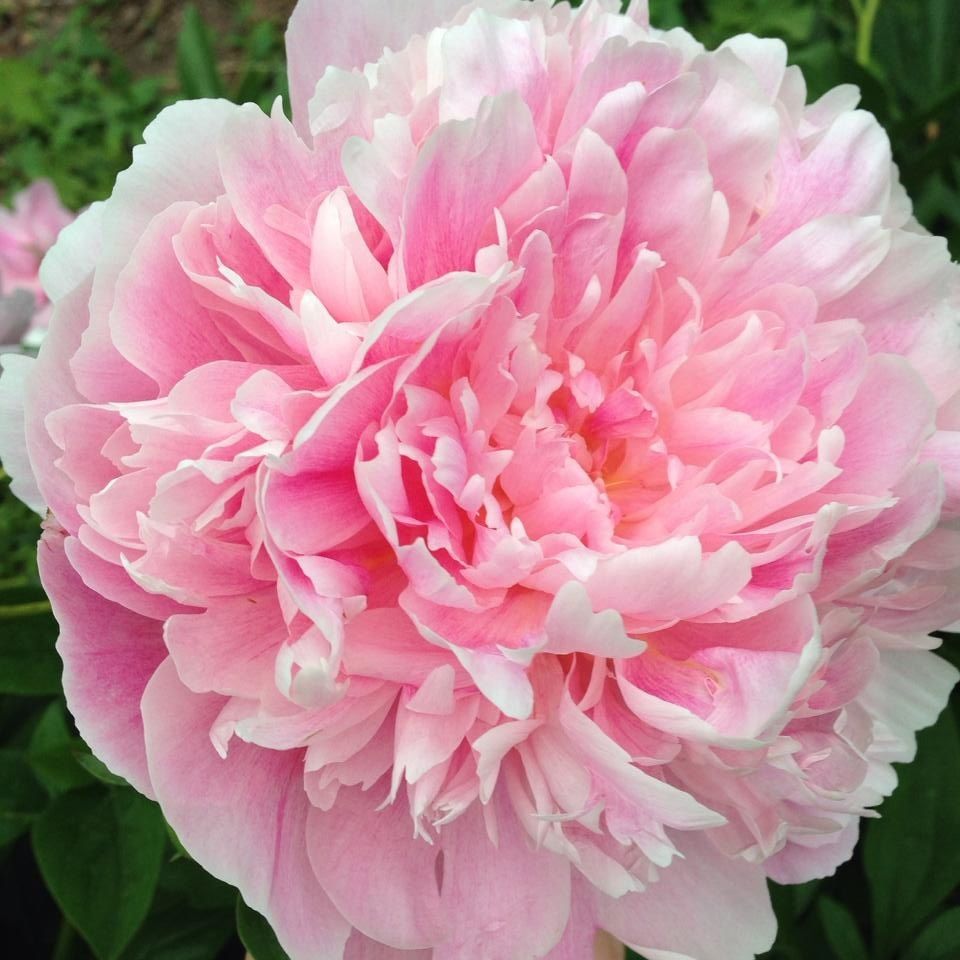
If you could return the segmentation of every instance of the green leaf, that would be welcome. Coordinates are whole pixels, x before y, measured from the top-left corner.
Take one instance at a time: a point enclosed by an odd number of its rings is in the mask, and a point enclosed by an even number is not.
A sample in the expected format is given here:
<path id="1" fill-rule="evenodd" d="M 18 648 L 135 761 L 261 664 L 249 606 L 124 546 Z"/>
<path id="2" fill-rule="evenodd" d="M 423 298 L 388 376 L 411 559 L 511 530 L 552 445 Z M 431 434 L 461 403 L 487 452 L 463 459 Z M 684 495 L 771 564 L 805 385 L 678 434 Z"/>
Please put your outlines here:
<path id="1" fill-rule="evenodd" d="M 900 95 L 920 107 L 929 106 L 957 81 L 957 61 L 960 56 L 960 4 L 953 0 L 884 0 L 879 9 L 874 29 L 871 60 L 887 77 Z"/>
<path id="2" fill-rule="evenodd" d="M 223 85 L 217 71 L 210 32 L 195 5 L 191 4 L 184 9 L 182 26 L 177 40 L 177 64 L 180 83 L 184 97 L 192 98 L 223 97 Z"/>
<path id="3" fill-rule="evenodd" d="M 960 845 L 952 841 L 960 835 L 960 741 L 953 713 L 945 709 L 935 726 L 919 733 L 917 759 L 911 764 L 898 767 L 899 786 L 881 808 L 882 819 L 869 823 L 864 846 L 864 860 L 871 891 L 875 947 L 881 960 L 892 955 L 934 911 L 960 881 Z"/>
<path id="4" fill-rule="evenodd" d="M 229 917 L 231 931 L 234 929 L 237 893 L 235 888 L 217 879 L 208 873 L 194 861 L 181 857 L 167 859 L 163 867 L 154 906 L 161 900 L 165 903 L 173 899 L 187 900 L 192 908 L 204 911 L 226 912 Z"/>
<path id="5" fill-rule="evenodd" d="M 76 762 L 85 770 L 100 782 L 110 785 L 123 787 L 128 786 L 127 782 L 121 777 L 111 772 L 101 760 L 88 752 L 77 752 L 75 756 Z"/>
<path id="6" fill-rule="evenodd" d="M 665 30 L 680 26 L 686 26 L 686 20 L 683 10 L 682 0 L 650 0 L 649 6 L 651 23 L 659 29 Z"/>
<path id="7" fill-rule="evenodd" d="M 0 112 L 5 113 L 17 124 L 26 125 L 43 122 L 42 100 L 38 95 L 42 88 L 43 79 L 34 65 L 21 59 L 4 57 L 0 62 L 0 87 L 5 93 L 0 102 Z"/>
<path id="8" fill-rule="evenodd" d="M 102 788 L 98 786 L 60 795 L 34 825 L 33 840 L 36 858 L 45 882 L 68 920 L 85 938 L 100 960 L 113 960 L 121 955 L 147 915 L 159 878 L 167 836 L 158 807 L 130 789 Z"/>
<path id="9" fill-rule="evenodd" d="M 230 911 L 211 912 L 190 909 L 181 902 L 165 909 L 152 912 L 122 955 L 120 960 L 210 960 L 218 955 L 233 932 L 233 918 Z"/>
<path id="10" fill-rule="evenodd" d="M 50 611 L 49 604 L 41 595 L 39 599 L 3 604 L 0 608 L 0 694 L 37 695 L 52 695 L 60 692 L 61 663 L 54 646 L 58 633 L 58 626 Z"/>
<path id="11" fill-rule="evenodd" d="M 818 901 L 818 913 L 828 942 L 837 960 L 869 960 L 866 946 L 853 916 L 845 905 L 825 896 Z"/>
<path id="12" fill-rule="evenodd" d="M 274 933 L 266 919 L 247 905 L 239 895 L 237 899 L 236 916 L 237 929 L 240 938 L 246 948 L 255 960 L 289 960 L 287 955 L 280 946 Z"/>
<path id="13" fill-rule="evenodd" d="M 45 807 L 47 798 L 43 789 L 32 773 L 22 752 L 3 748 L 0 752 L 0 848 L 10 843 L 26 830 Z"/>
<path id="14" fill-rule="evenodd" d="M 77 754 L 82 747 L 82 741 L 71 734 L 67 724 L 65 708 L 61 700 L 55 700 L 44 710 L 31 738 L 28 750 L 28 759 L 37 778 L 50 794 L 54 795 L 91 784 L 91 776 L 78 762 Z"/>
<path id="15" fill-rule="evenodd" d="M 211 960 L 219 954 L 224 944 L 235 933 L 235 889 L 215 879 L 192 861 L 180 858 L 164 862 L 149 915 L 137 934 L 122 954 L 120 960 Z"/>
<path id="16" fill-rule="evenodd" d="M 954 907 L 939 915 L 918 936 L 903 955 L 903 960 L 956 960 L 960 955 L 960 907 Z"/>
<path id="17" fill-rule="evenodd" d="M 817 896 L 821 884 L 821 880 L 813 880 L 806 883 L 791 885 L 791 888 L 793 896 L 795 916 L 799 917 L 807 911 Z"/>
<path id="18" fill-rule="evenodd" d="M 165 828 L 169 839 L 175 850 L 174 859 L 191 859 L 189 853 L 183 845 L 178 836 L 170 824 L 165 821 Z"/>

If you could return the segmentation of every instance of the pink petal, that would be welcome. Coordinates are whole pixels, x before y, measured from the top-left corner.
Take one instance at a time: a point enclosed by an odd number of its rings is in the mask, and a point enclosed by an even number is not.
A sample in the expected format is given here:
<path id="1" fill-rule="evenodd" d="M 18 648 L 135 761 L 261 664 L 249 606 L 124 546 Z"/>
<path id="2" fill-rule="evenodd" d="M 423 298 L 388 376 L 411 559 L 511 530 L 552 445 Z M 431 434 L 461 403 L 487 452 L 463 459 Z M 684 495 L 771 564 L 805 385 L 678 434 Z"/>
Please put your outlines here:
<path id="1" fill-rule="evenodd" d="M 192 204 L 174 204 L 153 220 L 131 252 L 127 264 L 117 278 L 111 324 L 114 343 L 124 356 L 139 369 L 153 378 L 165 393 L 189 371 L 212 361 L 240 358 L 218 328 L 213 316 L 197 302 L 192 285 L 175 255 L 172 240 L 182 227 L 187 214 L 194 208 Z M 171 315 L 179 319 L 175 326 L 168 321 Z"/>
<path id="2" fill-rule="evenodd" d="M 292 113 L 298 130 L 305 138 L 309 132 L 308 103 L 326 67 L 359 68 L 378 59 L 385 49 L 401 50 L 413 35 L 426 32 L 450 19 L 463 4 L 458 0 L 423 0 L 414 4 L 396 0 L 357 0 L 345 17 L 343 8 L 333 0 L 299 0 L 290 18 L 286 34 L 286 45 Z"/>
<path id="3" fill-rule="evenodd" d="M 282 617 L 274 588 L 268 588 L 255 595 L 224 599 L 214 603 L 202 614 L 182 614 L 168 618 L 164 626 L 164 640 L 184 685 L 198 693 L 213 692 L 241 697 L 258 698 L 265 683 L 273 683 L 273 665 L 277 650 L 287 638 L 287 629 Z"/>
<path id="4" fill-rule="evenodd" d="M 151 779 L 168 822 L 199 864 L 219 879 L 237 886 L 248 904 L 266 916 L 291 960 L 307 960 L 342 949 L 351 928 L 326 897 L 311 869 L 306 852 L 308 818 L 311 808 L 303 789 L 302 755 L 298 751 L 277 752 L 234 741 L 226 758 L 221 759 L 210 740 L 210 730 L 225 701 L 220 696 L 193 694 L 180 682 L 172 661 L 167 660 L 156 672 L 143 696 L 143 719 Z"/>
<path id="5" fill-rule="evenodd" d="M 705 252 L 708 234 L 703 225 L 709 220 L 715 186 L 707 158 L 707 145 L 691 130 L 677 131 L 656 128 L 642 139 L 634 153 L 627 171 L 629 195 L 624 233 L 621 243 L 622 251 L 630 251 L 640 244 L 659 254 L 667 264 L 685 277 L 695 273 Z M 675 199 L 669 205 L 657 201 L 665 195 Z"/>
<path id="6" fill-rule="evenodd" d="M 925 440 L 933 433 L 935 408 L 933 398 L 919 374 L 900 358 L 887 355 L 870 357 L 865 378 L 852 402 L 843 413 L 838 422 L 845 435 L 844 449 L 837 463 L 844 471 L 831 485 L 831 490 L 883 493 L 894 486 L 909 465 L 915 461 Z M 896 418 L 897 430 L 883 430 L 880 425 L 891 422 L 890 417 Z"/>
<path id="7" fill-rule="evenodd" d="M 441 907 L 451 919 L 449 938 L 435 947 L 433 960 L 473 960 L 480 956 L 502 956 L 545 957 L 559 941 L 567 924 L 570 908 L 570 865 L 564 858 L 545 850 L 536 850 L 528 834 L 517 821 L 518 814 L 503 800 L 495 805 L 498 836 L 497 846 L 489 839 L 483 815 L 475 804 L 461 817 L 440 829 L 443 848 Z M 478 877 L 497 877 L 496 882 L 477 883 Z"/>
<path id="8" fill-rule="evenodd" d="M 354 930 L 348 939 L 342 960 L 432 960 L 432 950 L 422 950 L 412 951 L 395 949 L 371 939 Z"/>
<path id="9" fill-rule="evenodd" d="M 889 139 L 873 115 L 862 111 L 853 111 L 842 115 L 828 128 L 809 154 L 801 156 L 799 145 L 789 144 L 782 147 L 778 172 L 778 202 L 770 215 L 761 221 L 760 231 L 768 248 L 792 230 L 817 217 L 830 213 L 854 214 L 860 216 L 880 215 L 884 212 L 890 192 L 891 160 Z"/>
<path id="10" fill-rule="evenodd" d="M 470 119 L 478 116 L 482 99 L 513 91 L 519 93 L 522 100 L 530 109 L 536 121 L 549 93 L 549 80 L 544 63 L 545 37 L 536 20 L 528 22 L 496 16 L 483 8 L 473 10 L 463 24 L 451 27 L 444 33 L 441 46 L 445 79 L 440 92 L 440 121 Z"/>
<path id="11" fill-rule="evenodd" d="M 0 459 L 6 472 L 11 478 L 10 487 L 15 496 L 40 515 L 45 514 L 45 504 L 28 458 L 24 403 L 29 376 L 36 361 L 24 355 L 10 353 L 4 355 L 0 361 L 0 435 Z"/>
<path id="12" fill-rule="evenodd" d="M 105 764 L 148 796 L 153 796 L 155 788 L 148 773 L 140 699 L 153 674 L 165 658 L 161 623 L 134 613 L 90 591 L 70 565 L 64 551 L 64 536 L 49 529 L 42 539 L 38 556 L 41 578 L 60 627 L 57 649 L 64 662 L 63 685 L 68 705 L 82 737 Z"/>
<path id="13" fill-rule="evenodd" d="M 251 103 L 239 108 L 225 125 L 218 146 L 219 161 L 226 192 L 238 220 L 259 245 L 270 262 L 295 289 L 310 289 L 310 251 L 311 224 L 307 217 L 311 205 L 338 182 L 338 172 L 326 157 L 313 151 L 304 144 L 277 107 L 269 117 Z"/>
<path id="14" fill-rule="evenodd" d="M 417 950 L 430 947 L 443 937 L 443 931 L 457 919 L 441 909 L 436 861 L 442 849 L 416 836 L 405 804 L 396 803 L 377 810 L 386 788 L 366 790 L 341 790 L 336 803 L 330 811 L 310 810 L 307 829 L 307 846 L 312 866 L 324 891 L 351 925 L 367 937 L 401 950 Z"/>
<path id="15" fill-rule="evenodd" d="M 587 590 L 595 609 L 614 609 L 624 614 L 656 623 L 702 615 L 733 599 L 750 580 L 750 564 L 746 553 L 736 543 L 728 543 L 715 553 L 705 555 L 697 538 L 683 536 L 656 546 L 633 548 L 617 556 L 606 559 L 599 564 L 596 572 L 587 583 Z"/>
<path id="16" fill-rule="evenodd" d="M 90 304 L 90 328 L 71 366 L 80 388 L 88 399 L 109 402 L 155 396 L 150 379 L 139 372 L 116 351 L 110 340 L 109 320 L 115 283 L 133 248 L 154 216 L 179 201 L 210 202 L 224 190 L 215 148 L 225 121 L 238 107 L 223 100 L 182 101 L 167 108 L 144 130 L 144 144 L 135 148 L 132 166 L 119 175 L 113 193 L 100 212 L 102 241 Z"/>
<path id="17" fill-rule="evenodd" d="M 600 895 L 596 904 L 598 924 L 652 960 L 749 960 L 772 945 L 777 928 L 762 868 L 723 856 L 704 834 L 686 834 L 676 842 L 685 859 L 675 859 L 646 890 L 614 900 Z M 690 903 L 696 903 L 696 910 L 690 910 Z"/>
<path id="18" fill-rule="evenodd" d="M 410 289 L 451 272 L 473 269 L 482 229 L 493 221 L 494 211 L 542 161 L 530 112 L 516 94 L 505 94 L 484 101 L 475 120 L 449 121 L 437 128 L 421 149 L 406 191 L 403 214 L 404 231 L 403 260 Z"/>

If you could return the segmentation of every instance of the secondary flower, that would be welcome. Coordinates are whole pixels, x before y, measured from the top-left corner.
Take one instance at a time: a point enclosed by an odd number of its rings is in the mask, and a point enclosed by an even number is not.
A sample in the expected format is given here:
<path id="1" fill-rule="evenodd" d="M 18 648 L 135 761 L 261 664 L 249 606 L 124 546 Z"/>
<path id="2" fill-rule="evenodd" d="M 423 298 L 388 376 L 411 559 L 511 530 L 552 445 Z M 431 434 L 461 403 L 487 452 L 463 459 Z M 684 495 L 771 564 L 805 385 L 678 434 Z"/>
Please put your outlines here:
<path id="1" fill-rule="evenodd" d="M 175 105 L 157 118 L 111 196 L 69 228 L 44 265 L 55 317 L 37 361 L 12 357 L 0 386 L 26 438 L 2 449 L 21 496 L 51 510 L 39 557 L 60 627 L 65 690 L 80 730 L 101 758 L 159 804 L 191 854 L 267 915 L 293 959 L 585 960 L 600 928 L 654 957 L 742 960 L 768 948 L 775 932 L 765 879 L 791 883 L 829 874 L 852 853 L 861 816 L 895 786 L 892 762 L 908 760 L 957 679 L 927 634 L 960 618 L 960 435 L 958 269 L 912 218 L 882 130 L 845 87 L 807 106 L 803 79 L 780 43 L 742 36 L 709 53 L 684 32 L 650 29 L 643 2 L 621 16 L 616 2 L 416 2 L 301 0 L 287 33 L 294 121 L 214 100 Z"/>
<path id="2" fill-rule="evenodd" d="M 53 245 L 60 231 L 74 219 L 74 215 L 62 205 L 52 183 L 46 180 L 38 180 L 14 196 L 11 209 L 0 207 L 0 349 L 9 344 L 18 345 L 23 337 L 38 343 L 47 327 L 52 309 L 39 280 L 39 268 L 43 256 Z"/>

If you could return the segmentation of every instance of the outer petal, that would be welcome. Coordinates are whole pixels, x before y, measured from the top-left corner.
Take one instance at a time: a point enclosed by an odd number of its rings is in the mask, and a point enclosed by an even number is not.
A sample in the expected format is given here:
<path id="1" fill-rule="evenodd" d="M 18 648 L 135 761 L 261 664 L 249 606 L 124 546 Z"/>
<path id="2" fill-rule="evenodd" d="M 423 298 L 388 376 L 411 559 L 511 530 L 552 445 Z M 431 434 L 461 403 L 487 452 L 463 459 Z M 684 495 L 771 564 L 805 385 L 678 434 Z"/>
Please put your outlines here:
<path id="1" fill-rule="evenodd" d="M 0 461 L 8 475 L 12 477 L 11 488 L 14 494 L 36 512 L 42 515 L 45 511 L 45 504 L 27 454 L 24 404 L 26 387 L 35 362 L 32 358 L 18 354 L 11 353 L 3 356 L 0 366 L 2 370 L 0 377 Z"/>
<path id="2" fill-rule="evenodd" d="M 76 219 L 59 232 L 56 243 L 46 254 L 40 268 L 40 278 L 45 292 L 51 301 L 57 301 L 75 288 L 95 268 L 100 251 L 104 202 L 97 201 L 82 212 Z"/>
<path id="3" fill-rule="evenodd" d="M 476 960 L 481 957 L 502 958 L 510 957 L 545 958 L 562 937 L 569 918 L 571 866 L 566 859 L 545 850 L 535 850 L 508 803 L 501 801 L 497 806 L 498 845 L 491 842 L 480 809 L 475 803 L 463 816 L 440 830 L 444 856 L 441 892 L 443 912 L 451 918 L 451 938 L 434 950 L 434 960 Z"/>
<path id="4" fill-rule="evenodd" d="M 833 482 L 830 489 L 859 493 L 882 493 L 894 486 L 919 455 L 922 445 L 933 434 L 935 410 L 934 400 L 922 377 L 902 358 L 881 354 L 870 358 L 865 378 L 856 396 L 838 421 L 845 434 L 845 445 L 837 464 L 843 468 L 841 476 Z M 877 424 L 897 423 L 896 429 L 877 429 Z"/>
<path id="5" fill-rule="evenodd" d="M 348 939 L 344 955 L 344 960 L 432 960 L 432 950 L 418 950 L 414 951 L 398 950 L 366 937 L 355 930 Z"/>
<path id="6" fill-rule="evenodd" d="M 407 950 L 428 948 L 441 939 L 446 921 L 440 903 L 437 875 L 438 846 L 413 836 L 413 825 L 403 803 L 395 803 L 379 811 L 377 807 L 389 787 L 384 783 L 366 792 L 356 789 L 341 792 L 331 811 L 311 810 L 308 823 L 307 846 L 314 870 L 327 894 L 353 926 L 365 935 L 394 947 Z"/>
<path id="7" fill-rule="evenodd" d="M 340 960 L 350 928 L 324 894 L 313 875 L 306 853 L 306 823 L 310 806 L 302 785 L 303 765 L 300 751 L 269 751 L 234 740 L 227 758 L 221 759 L 210 740 L 210 729 L 226 701 L 221 696 L 193 694 L 182 684 L 170 659 L 156 671 L 143 696 L 143 718 L 151 778 L 166 818 L 195 859 L 213 875 L 237 886 L 248 904 L 268 917 L 291 960 Z"/>
<path id="8" fill-rule="evenodd" d="M 38 358 L 27 383 L 23 399 L 27 451 L 42 499 L 64 527 L 75 531 L 79 523 L 75 502 L 75 494 L 72 482 L 55 464 L 62 452 L 49 435 L 44 424 L 48 413 L 81 400 L 70 376 L 70 360 L 79 343 L 88 320 L 87 301 L 91 284 L 84 282 L 57 304 L 49 332 L 43 342 Z"/>
<path id="9" fill-rule="evenodd" d="M 110 324 L 112 342 L 128 361 L 155 380 L 164 395 L 190 371 L 207 363 L 225 359 L 242 359 L 220 331 L 212 314 L 201 306 L 194 293 L 194 287 L 176 258 L 173 241 L 194 205 L 176 202 L 154 218 L 138 240 L 117 280 Z"/>
<path id="10" fill-rule="evenodd" d="M 859 818 L 853 817 L 844 829 L 835 834 L 812 835 L 807 843 L 802 844 L 791 842 L 764 863 L 764 870 L 771 879 L 782 884 L 804 883 L 810 880 L 831 876 L 835 873 L 839 865 L 850 859 L 859 836 Z"/>
<path id="11" fill-rule="evenodd" d="M 871 751 L 877 757 L 890 762 L 911 762 L 916 751 L 916 731 L 930 726 L 936 721 L 960 675 L 956 669 L 936 654 L 921 650 L 883 650 L 876 672 L 859 699 L 878 722 L 877 736 Z"/>
<path id="12" fill-rule="evenodd" d="M 643 893 L 629 894 L 617 900 L 598 897 L 597 911 L 599 924 L 651 960 L 751 960 L 772 945 L 776 931 L 776 922 L 770 903 L 762 868 L 723 856 L 704 834 L 683 834 L 676 843 L 686 859 L 676 860 Z"/>
<path id="13" fill-rule="evenodd" d="M 604 937 L 604 947 L 613 946 L 608 936 L 599 932 L 594 918 L 591 888 L 580 879 L 574 878 L 571 893 L 570 915 L 562 937 L 552 951 L 547 955 L 546 960 L 588 960 L 592 957 L 599 937 Z M 597 953 L 598 960 L 618 960 L 623 957 L 623 946 L 618 946 L 619 952 Z"/>
<path id="14" fill-rule="evenodd" d="M 139 703 L 146 685 L 165 656 L 160 622 L 140 616 L 88 589 L 66 558 L 63 535 L 50 529 L 42 537 L 38 557 L 42 581 L 61 629 L 57 649 L 64 662 L 63 685 L 68 705 L 83 739 L 107 766 L 149 796 L 153 796 L 144 747 L 144 732 Z"/>
<path id="15" fill-rule="evenodd" d="M 842 213 L 861 216 L 882 215 L 887 205 L 892 170 L 889 139 L 873 115 L 862 111 L 851 111 L 840 116 L 828 129 L 809 155 L 801 158 L 799 148 L 783 148 L 778 179 L 778 201 L 772 212 L 761 221 L 759 229 L 764 239 L 764 246 L 770 246 L 792 230 L 821 215 Z"/>
<path id="16" fill-rule="evenodd" d="M 117 352 L 110 340 L 108 322 L 116 280 L 148 223 L 169 205 L 178 201 L 210 202 L 223 192 L 216 147 L 224 120 L 239 108 L 222 100 L 183 101 L 163 110 L 144 132 L 144 144 L 134 148 L 132 165 L 119 175 L 112 195 L 101 210 L 102 240 L 90 306 L 92 323 L 71 366 L 80 390 L 88 399 L 107 402 L 156 396 L 155 387 Z M 84 227 L 95 227 L 95 220 Z"/>

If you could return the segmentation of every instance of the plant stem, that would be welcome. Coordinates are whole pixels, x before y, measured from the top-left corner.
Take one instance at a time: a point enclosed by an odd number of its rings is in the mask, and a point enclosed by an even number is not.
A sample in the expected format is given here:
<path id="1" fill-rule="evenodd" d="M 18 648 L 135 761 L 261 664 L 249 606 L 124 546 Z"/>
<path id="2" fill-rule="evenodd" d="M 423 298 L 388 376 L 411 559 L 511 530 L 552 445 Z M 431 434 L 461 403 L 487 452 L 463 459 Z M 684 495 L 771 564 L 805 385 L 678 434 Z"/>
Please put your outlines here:
<path id="1" fill-rule="evenodd" d="M 51 605 L 47 599 L 23 603 L 4 606 L 0 606 L 0 620 L 7 619 L 12 619 L 24 616 L 30 616 L 51 611 Z"/>
<path id="2" fill-rule="evenodd" d="M 866 69 L 870 66 L 873 35 L 875 23 L 881 0 L 863 0 L 855 5 L 855 10 L 859 5 L 856 44 L 856 62 Z"/>

